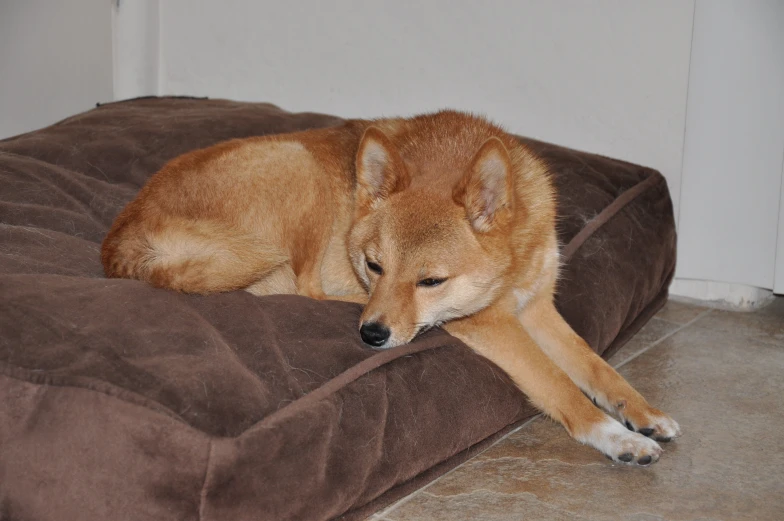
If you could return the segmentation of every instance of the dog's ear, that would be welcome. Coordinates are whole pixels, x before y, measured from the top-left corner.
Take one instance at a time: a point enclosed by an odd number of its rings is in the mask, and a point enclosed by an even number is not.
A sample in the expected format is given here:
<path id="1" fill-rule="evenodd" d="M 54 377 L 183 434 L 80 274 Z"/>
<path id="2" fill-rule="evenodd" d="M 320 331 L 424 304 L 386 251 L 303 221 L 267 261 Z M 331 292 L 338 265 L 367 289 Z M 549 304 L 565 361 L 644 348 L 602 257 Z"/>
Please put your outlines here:
<path id="1" fill-rule="evenodd" d="M 468 219 L 475 230 L 479 232 L 487 232 L 507 221 L 511 215 L 514 198 L 511 161 L 507 150 L 503 143 L 497 137 L 492 137 L 485 142 L 474 157 L 469 168 L 453 191 L 453 199 L 459 204 L 465 207 Z"/>
<path id="2" fill-rule="evenodd" d="M 365 132 L 360 143 L 356 161 L 357 183 L 357 205 L 362 208 L 372 208 L 374 204 L 387 198 L 393 194 L 403 190 L 409 185 L 410 179 L 404 163 L 388 137 L 379 129 L 375 127 L 369 127 Z"/>

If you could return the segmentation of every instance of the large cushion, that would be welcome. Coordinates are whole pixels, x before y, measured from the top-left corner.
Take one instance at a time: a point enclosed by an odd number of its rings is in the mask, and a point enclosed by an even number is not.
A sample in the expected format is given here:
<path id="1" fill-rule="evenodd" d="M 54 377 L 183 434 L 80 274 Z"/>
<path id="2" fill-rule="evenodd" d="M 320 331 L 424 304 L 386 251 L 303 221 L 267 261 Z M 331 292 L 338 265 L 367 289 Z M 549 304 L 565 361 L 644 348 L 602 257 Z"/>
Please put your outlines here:
<path id="1" fill-rule="evenodd" d="M 203 297 L 158 290 L 138 281 L 104 279 L 99 257 L 99 245 L 115 216 L 164 162 L 184 152 L 231 138 L 292 131 L 337 124 L 338 118 L 316 114 L 292 114 L 268 104 L 185 98 L 147 98 L 105 105 L 52 126 L 0 142 L 0 519 L 17 521 L 112 520 L 292 520 L 359 519 L 463 461 L 535 411 L 499 369 L 444 332 L 433 330 L 410 344 L 382 352 L 366 348 L 356 332 L 360 306 L 291 296 L 254 297 L 242 291 Z M 559 231 L 565 262 L 557 303 L 564 316 L 598 353 L 608 355 L 621 346 L 664 303 L 675 263 L 675 235 L 671 203 L 664 178 L 652 169 L 525 139 L 553 168 L 559 196 Z"/>

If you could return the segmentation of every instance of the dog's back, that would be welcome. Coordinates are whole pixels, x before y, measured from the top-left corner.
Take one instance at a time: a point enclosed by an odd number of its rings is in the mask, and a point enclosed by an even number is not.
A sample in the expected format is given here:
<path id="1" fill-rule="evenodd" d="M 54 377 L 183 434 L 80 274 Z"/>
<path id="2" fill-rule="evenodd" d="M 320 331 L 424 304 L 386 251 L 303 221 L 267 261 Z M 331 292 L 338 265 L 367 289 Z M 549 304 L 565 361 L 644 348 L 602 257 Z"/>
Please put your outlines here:
<path id="1" fill-rule="evenodd" d="M 347 123 L 341 127 L 282 135 L 234 140 L 185 154 L 171 161 L 155 174 L 116 219 L 102 246 L 102 260 L 107 277 L 139 278 L 155 286 L 193 293 L 208 293 L 245 288 L 279 270 L 295 273 L 307 265 L 309 255 L 316 255 L 331 231 L 329 227 L 351 196 L 353 158 L 360 131 L 356 124 Z"/>

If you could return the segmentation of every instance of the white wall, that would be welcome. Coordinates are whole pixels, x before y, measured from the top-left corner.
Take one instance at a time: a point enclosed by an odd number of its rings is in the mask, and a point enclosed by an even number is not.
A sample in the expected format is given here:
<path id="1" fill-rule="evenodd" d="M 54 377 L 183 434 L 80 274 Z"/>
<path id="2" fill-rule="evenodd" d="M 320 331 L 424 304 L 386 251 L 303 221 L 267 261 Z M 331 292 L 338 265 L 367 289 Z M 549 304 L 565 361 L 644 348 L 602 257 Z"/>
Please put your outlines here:
<path id="1" fill-rule="evenodd" d="M 159 94 L 160 52 L 159 0 L 128 0 L 113 3 L 112 15 L 113 47 L 113 61 L 114 65 L 113 78 L 115 99 L 124 99 L 141 96 Z"/>
<path id="2" fill-rule="evenodd" d="M 676 276 L 680 278 L 719 281 L 773 289 L 784 151 L 784 3 L 780 0 L 698 0 L 695 18 L 689 89 L 679 228 L 679 261 Z"/>
<path id="3" fill-rule="evenodd" d="M 683 0 L 628 1 L 624 0 L 489 0 L 485 2 L 442 0 L 414 1 L 329 1 L 258 2 L 251 0 L 166 0 L 160 2 L 160 86 L 162 94 L 186 94 L 272 102 L 293 111 L 321 111 L 349 117 L 404 115 L 447 107 L 483 112 L 515 132 L 660 168 L 669 181 L 676 207 L 679 195 L 689 58 L 694 2 Z"/>
<path id="4" fill-rule="evenodd" d="M 108 0 L 71 0 L 67 2 L 46 0 L 0 0 L 0 139 L 41 127 L 95 106 L 95 102 L 104 102 L 113 100 L 112 79 L 112 54 L 111 5 Z"/>
<path id="5" fill-rule="evenodd" d="M 668 178 L 679 222 L 679 263 L 675 293 L 708 298 L 754 287 L 784 289 L 784 261 L 780 252 L 776 274 L 776 232 L 784 238 L 784 210 L 779 211 L 784 147 L 784 4 L 779 0 L 518 0 L 397 2 L 336 0 L 332 1 L 257 2 L 253 0 L 123 0 L 110 18 L 110 0 L 0 0 L 0 137 L 47 124 L 111 98 L 112 81 L 116 99 L 151 94 L 186 94 L 273 102 L 293 111 L 309 110 L 361 117 L 410 114 L 447 106 L 484 113 L 518 133 L 655 167 Z M 111 55 L 112 18 L 115 48 Z"/>

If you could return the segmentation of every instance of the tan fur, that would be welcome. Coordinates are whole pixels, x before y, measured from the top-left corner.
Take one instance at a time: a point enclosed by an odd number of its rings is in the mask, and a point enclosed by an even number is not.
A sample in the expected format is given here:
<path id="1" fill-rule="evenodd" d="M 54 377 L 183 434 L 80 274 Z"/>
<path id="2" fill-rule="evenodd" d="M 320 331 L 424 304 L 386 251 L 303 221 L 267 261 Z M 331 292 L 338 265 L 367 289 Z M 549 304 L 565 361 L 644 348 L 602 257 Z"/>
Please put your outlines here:
<path id="1" fill-rule="evenodd" d="M 463 113 L 447 111 L 407 119 L 355 120 L 334 128 L 232 141 L 186 154 L 163 166 L 119 216 L 103 244 L 102 258 L 107 276 L 137 278 L 158 286 L 187 292 L 206 293 L 244 288 L 255 294 L 295 293 L 321 299 L 335 298 L 366 303 L 360 324 L 384 326 L 383 348 L 408 342 L 421 331 L 439 324 L 506 371 L 540 409 L 563 424 L 572 436 L 603 451 L 616 460 L 644 464 L 657 460 L 661 449 L 650 439 L 622 428 L 587 398 L 635 428 L 661 440 L 679 435 L 678 424 L 649 404 L 577 336 L 556 311 L 552 301 L 558 272 L 554 190 L 545 164 L 517 140 L 486 120 Z"/>

